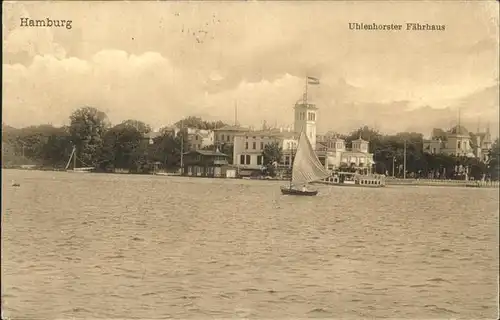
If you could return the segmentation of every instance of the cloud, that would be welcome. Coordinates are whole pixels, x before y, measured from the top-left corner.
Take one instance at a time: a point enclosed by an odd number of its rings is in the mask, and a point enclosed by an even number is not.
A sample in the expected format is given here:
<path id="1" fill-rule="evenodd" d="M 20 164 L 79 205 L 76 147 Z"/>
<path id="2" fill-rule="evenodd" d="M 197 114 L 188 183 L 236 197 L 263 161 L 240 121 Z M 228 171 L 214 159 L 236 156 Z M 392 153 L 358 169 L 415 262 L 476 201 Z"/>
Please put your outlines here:
<path id="1" fill-rule="evenodd" d="M 172 68 L 168 60 L 158 53 L 148 52 L 138 56 L 117 50 L 104 50 L 95 54 L 89 62 L 74 57 L 59 59 L 51 55 L 35 56 L 32 63 L 28 67 L 18 64 L 10 65 L 4 64 L 4 89 L 6 94 L 3 99 L 5 117 L 12 123 L 24 124 L 37 119 L 50 119 L 56 123 L 64 123 L 72 110 L 85 105 L 89 105 L 101 108 L 106 112 L 111 119 L 118 120 L 135 117 L 142 118 L 152 118 L 157 110 L 168 110 L 169 106 L 164 105 L 165 101 L 180 99 L 177 94 L 174 85 Z M 171 112 L 178 112 L 175 107 L 170 107 Z M 47 111 L 51 113 L 51 117 L 46 116 Z M 36 116 L 27 118 L 27 114 Z"/>
<path id="2" fill-rule="evenodd" d="M 320 77 L 321 86 L 309 89 L 320 109 L 320 130 L 346 131 L 364 123 L 375 125 L 386 131 L 402 130 L 418 122 L 424 132 L 429 118 L 454 117 L 453 108 L 460 104 L 490 115 L 498 101 L 488 97 L 498 92 L 498 88 L 489 90 L 480 101 L 466 98 L 490 87 L 493 79 L 498 79 L 498 15 L 489 5 L 453 3 L 374 4 L 367 2 L 344 3 L 306 2 L 288 3 L 280 2 L 246 3 L 188 2 L 149 3 L 102 2 L 89 4 L 83 2 L 41 3 L 4 3 L 4 54 L 4 121 L 15 126 L 51 122 L 57 124 L 65 122 L 72 110 L 84 105 L 94 106 L 106 112 L 113 123 L 134 117 L 157 127 L 174 122 L 184 115 L 196 115 L 233 121 L 236 101 L 240 123 L 259 125 L 264 121 L 290 124 L 293 120 L 292 106 L 302 95 L 305 74 Z M 446 33 L 418 32 L 355 32 L 346 28 L 349 22 L 405 23 L 410 22 L 446 24 Z M 19 28 L 19 17 L 73 19 L 73 29 Z"/>

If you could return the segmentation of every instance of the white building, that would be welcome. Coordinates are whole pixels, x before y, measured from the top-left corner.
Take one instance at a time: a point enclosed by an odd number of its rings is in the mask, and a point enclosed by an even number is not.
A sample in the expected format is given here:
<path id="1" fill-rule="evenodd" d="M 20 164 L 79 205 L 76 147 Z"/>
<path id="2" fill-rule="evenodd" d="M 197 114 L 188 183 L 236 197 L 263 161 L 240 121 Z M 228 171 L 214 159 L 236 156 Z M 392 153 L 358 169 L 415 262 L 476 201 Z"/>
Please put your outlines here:
<path id="1" fill-rule="evenodd" d="M 279 165 L 290 166 L 291 168 L 294 149 L 296 150 L 300 133 L 304 130 L 310 141 L 314 150 L 316 147 L 316 126 L 317 112 L 318 108 L 313 104 L 301 101 L 296 103 L 294 107 L 294 121 L 293 130 L 290 128 L 280 128 L 266 129 L 264 124 L 263 130 L 254 131 L 250 130 L 244 131 L 237 127 L 238 132 L 234 133 L 234 143 L 233 156 L 234 162 L 240 169 L 259 170 L 266 166 L 262 154 L 266 144 L 277 142 L 282 149 L 283 156 Z M 226 135 L 231 132 L 219 130 L 220 133 Z"/>
<path id="2" fill-rule="evenodd" d="M 259 170 L 268 165 L 264 161 L 262 154 L 267 144 L 276 143 L 282 148 L 283 152 L 282 164 L 289 165 L 291 162 L 291 153 L 296 146 L 297 145 L 296 134 L 288 130 L 282 128 L 280 129 L 276 129 L 252 131 L 242 132 L 234 136 L 233 163 L 241 169 L 255 170 Z"/>
<path id="3" fill-rule="evenodd" d="M 483 161 L 487 161 L 488 150 L 491 149 L 492 144 L 489 129 L 484 132 L 471 133 L 464 126 L 458 125 L 445 132 L 439 129 L 434 129 L 429 139 L 423 141 L 423 151 L 432 154 L 442 154 L 460 156 L 465 156 L 470 158 L 477 157 Z"/>
<path id="4" fill-rule="evenodd" d="M 183 128 L 186 135 L 187 145 L 185 149 L 191 151 L 196 150 L 200 150 L 206 147 L 214 145 L 214 131 L 210 130 L 206 130 L 191 128 Z"/>
<path id="5" fill-rule="evenodd" d="M 237 125 L 229 125 L 214 130 L 215 134 L 214 139 L 215 145 L 219 146 L 223 144 L 233 144 L 234 142 L 234 138 L 235 136 L 248 131 L 250 130 L 249 128 Z"/>
<path id="6" fill-rule="evenodd" d="M 334 170 L 342 168 L 350 167 L 355 169 L 362 173 L 371 173 L 372 167 L 374 165 L 373 154 L 369 152 L 369 142 L 360 138 L 352 141 L 352 148 L 348 149 L 344 140 L 337 137 L 326 137 L 324 142 L 318 143 L 318 148 L 317 152 L 318 156 L 328 170 Z"/>
<path id="7" fill-rule="evenodd" d="M 369 142 L 361 139 L 353 141 L 352 148 L 347 149 L 344 140 L 335 137 L 329 136 L 324 137 L 317 135 L 317 127 L 316 125 L 318 108 L 313 104 L 301 101 L 296 103 L 294 107 L 294 121 L 293 130 L 281 128 L 279 129 L 270 129 L 254 131 L 250 130 L 241 130 L 241 127 L 237 128 L 238 132 L 236 132 L 231 135 L 234 139 L 233 160 L 235 165 L 241 169 L 254 170 L 258 170 L 267 165 L 264 162 L 262 154 L 266 144 L 277 142 L 283 150 L 283 155 L 280 165 L 291 167 L 294 151 L 296 150 L 300 133 L 304 131 L 309 139 L 313 148 L 316 152 L 320 161 L 324 164 L 326 169 L 334 170 L 343 167 L 353 167 L 362 172 L 370 172 L 374 163 L 373 158 L 373 154 L 369 153 Z M 222 132 L 226 135 L 230 132 L 227 130 Z M 319 136 L 321 142 L 316 142 Z"/>
<path id="8" fill-rule="evenodd" d="M 313 104 L 305 102 L 297 102 L 294 107 L 294 132 L 299 134 L 303 131 L 305 132 L 314 150 L 316 149 L 316 124 L 317 112 L 318 108 Z"/>

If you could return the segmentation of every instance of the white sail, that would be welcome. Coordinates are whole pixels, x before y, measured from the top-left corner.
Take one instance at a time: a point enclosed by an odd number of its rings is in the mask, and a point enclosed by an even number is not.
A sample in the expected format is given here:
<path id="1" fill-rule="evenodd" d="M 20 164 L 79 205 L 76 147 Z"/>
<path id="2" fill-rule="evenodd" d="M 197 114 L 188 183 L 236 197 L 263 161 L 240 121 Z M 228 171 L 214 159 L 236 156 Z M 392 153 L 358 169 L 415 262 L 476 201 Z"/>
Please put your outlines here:
<path id="1" fill-rule="evenodd" d="M 305 184 L 314 181 L 321 180 L 331 175 L 323 166 L 316 155 L 306 134 L 302 132 L 299 138 L 298 145 L 293 163 L 292 174 L 292 179 L 291 184 L 296 185 Z"/>

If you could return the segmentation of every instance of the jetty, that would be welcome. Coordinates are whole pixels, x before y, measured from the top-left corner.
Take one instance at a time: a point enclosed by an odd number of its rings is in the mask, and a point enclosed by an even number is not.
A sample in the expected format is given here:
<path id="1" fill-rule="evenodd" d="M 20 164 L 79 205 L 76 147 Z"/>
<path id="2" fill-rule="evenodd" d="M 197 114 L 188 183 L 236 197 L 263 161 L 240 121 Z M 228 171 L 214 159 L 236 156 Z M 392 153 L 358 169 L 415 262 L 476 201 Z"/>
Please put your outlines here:
<path id="1" fill-rule="evenodd" d="M 487 188 L 500 188 L 500 181 L 475 180 L 457 180 L 435 179 L 407 179 L 389 178 L 389 176 L 386 180 L 386 185 L 400 185 L 423 186 L 432 186 L 455 187 L 464 187 Z"/>

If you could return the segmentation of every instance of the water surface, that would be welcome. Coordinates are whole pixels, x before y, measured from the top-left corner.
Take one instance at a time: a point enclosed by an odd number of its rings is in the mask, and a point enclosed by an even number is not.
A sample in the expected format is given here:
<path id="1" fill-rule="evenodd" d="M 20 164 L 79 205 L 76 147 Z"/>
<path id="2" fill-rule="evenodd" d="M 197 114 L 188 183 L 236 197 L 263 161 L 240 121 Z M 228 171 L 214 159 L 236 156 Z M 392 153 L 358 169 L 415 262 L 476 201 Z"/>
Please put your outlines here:
<path id="1" fill-rule="evenodd" d="M 498 190 L 492 189 L 427 187 L 347 188 L 321 186 L 318 197 L 281 196 L 278 182 L 127 175 L 89 174 L 2 170 L 2 301 L 5 313 L 14 319 L 47 319 L 92 318 L 96 319 L 225 318 L 396 318 L 427 319 L 434 318 L 496 319 L 498 315 Z M 13 179 L 22 185 L 18 188 L 10 187 Z"/>

